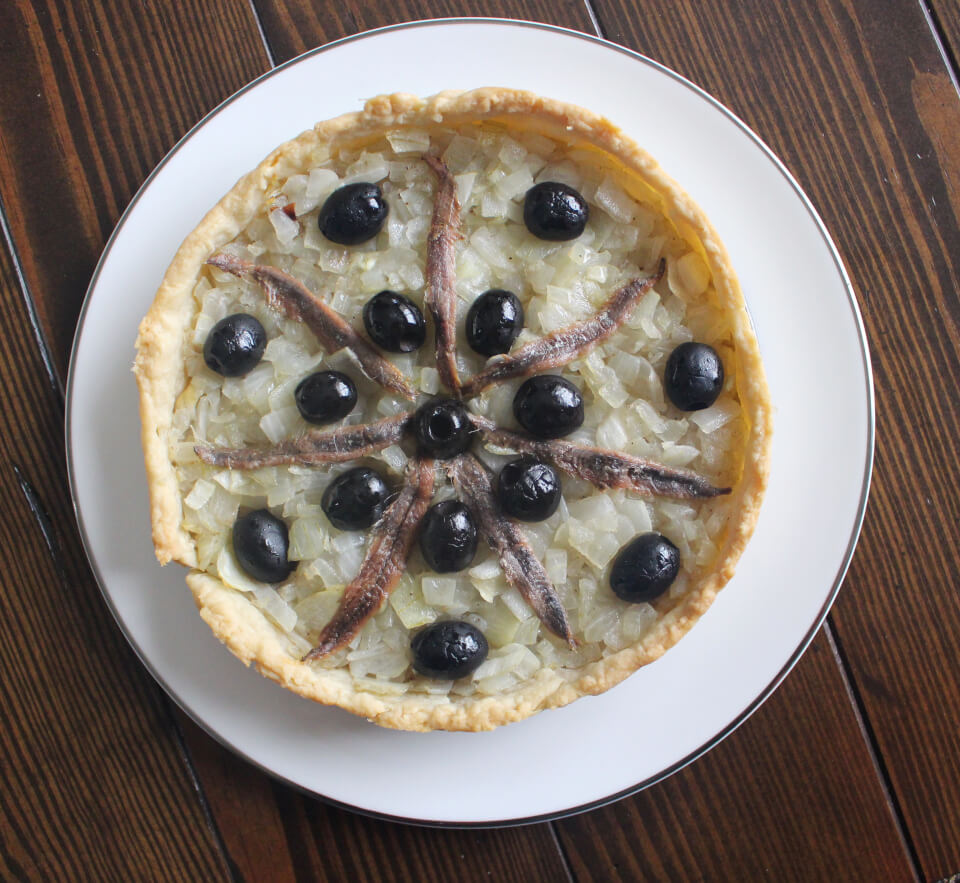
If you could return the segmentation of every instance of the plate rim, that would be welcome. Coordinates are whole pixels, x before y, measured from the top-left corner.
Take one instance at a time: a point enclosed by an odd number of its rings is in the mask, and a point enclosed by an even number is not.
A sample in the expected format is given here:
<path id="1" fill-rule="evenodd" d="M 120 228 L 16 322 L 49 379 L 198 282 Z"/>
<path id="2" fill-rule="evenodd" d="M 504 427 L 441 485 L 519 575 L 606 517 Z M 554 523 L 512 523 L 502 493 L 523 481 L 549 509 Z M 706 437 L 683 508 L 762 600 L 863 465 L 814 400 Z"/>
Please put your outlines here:
<path id="1" fill-rule="evenodd" d="M 249 764 L 300 793 L 334 806 L 377 820 L 435 828 L 474 829 L 513 827 L 562 819 L 606 806 L 661 782 L 707 753 L 739 727 L 768 699 L 795 666 L 823 624 L 835 600 L 849 567 L 861 532 L 870 490 L 875 450 L 875 395 L 872 365 L 865 326 L 853 286 L 838 249 L 810 198 L 773 150 L 741 118 L 704 89 L 677 72 L 639 52 L 596 35 L 546 23 L 512 18 L 459 16 L 418 20 L 393 24 L 348 35 L 309 50 L 267 70 L 220 102 L 183 134 L 145 178 L 118 219 L 100 255 L 85 294 L 71 346 L 65 395 L 64 438 L 71 503 L 85 554 L 105 603 L 125 638 L 144 667 L 172 701 L 211 738 Z M 861 493 L 843 559 L 823 605 L 807 633 L 776 675 L 732 721 L 691 753 L 651 777 L 612 794 L 557 811 L 492 821 L 452 821 L 407 817 L 380 812 L 329 797 L 287 778 L 247 755 L 199 717 L 163 679 L 128 630 L 105 587 L 104 579 L 93 554 L 76 493 L 72 432 L 75 369 L 77 355 L 92 298 L 104 266 L 127 219 L 157 175 L 200 129 L 229 105 L 267 79 L 304 60 L 347 43 L 398 30 L 408 30 L 440 26 L 473 24 L 494 25 L 542 30 L 600 45 L 648 66 L 674 80 L 718 110 L 755 143 L 798 196 L 830 254 L 844 288 L 860 346 L 866 388 L 867 434 Z"/>

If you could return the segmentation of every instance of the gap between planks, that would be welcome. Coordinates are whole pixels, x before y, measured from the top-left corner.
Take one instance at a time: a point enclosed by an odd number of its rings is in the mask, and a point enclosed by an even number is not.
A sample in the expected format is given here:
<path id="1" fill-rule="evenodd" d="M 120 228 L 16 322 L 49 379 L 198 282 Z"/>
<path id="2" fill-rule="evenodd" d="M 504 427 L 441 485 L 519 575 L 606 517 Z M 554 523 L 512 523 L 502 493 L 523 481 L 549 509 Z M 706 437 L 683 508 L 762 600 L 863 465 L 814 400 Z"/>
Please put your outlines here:
<path id="1" fill-rule="evenodd" d="M 185 764 L 188 777 L 198 795 L 201 808 L 224 866 L 235 883 L 239 880 L 235 866 L 228 852 L 189 754 L 183 732 L 171 701 L 165 692 L 161 690 L 163 705 L 167 710 L 175 737 L 177 748 Z M 66 572 L 63 564 L 62 553 L 55 527 L 39 494 L 17 465 L 13 463 L 12 467 L 18 484 L 43 538 L 55 570 L 59 578 L 66 589 Z"/>
<path id="2" fill-rule="evenodd" d="M 564 843 L 557 826 L 557 822 L 552 820 L 547 823 L 554 843 L 558 851 L 559 856 L 568 876 L 568 880 L 572 883 L 576 880 Z M 597 36 L 602 39 L 606 39 L 602 26 L 590 0 L 582 0 L 592 26 Z"/>
<path id="3" fill-rule="evenodd" d="M 850 666 L 841 642 L 832 625 L 832 613 L 824 623 L 823 630 L 832 650 L 857 723 L 865 743 L 904 850 L 909 860 L 916 882 L 923 879 L 919 855 L 911 837 L 904 814 L 898 800 L 873 728 L 870 723 L 862 698 L 850 670 Z"/>
<path id="4" fill-rule="evenodd" d="M 949 76 L 956 91 L 960 94 L 960 61 L 955 54 L 937 13 L 928 0 L 918 0 L 919 5 L 929 27 L 935 43 L 943 60 Z"/>
<path id="5" fill-rule="evenodd" d="M 856 721 L 869 754 L 903 847 L 917 881 L 923 879 L 919 856 L 908 830 L 902 810 L 897 799 L 876 738 L 841 644 L 832 627 L 832 614 L 824 622 L 823 629 L 830 645 Z M 957 76 L 960 66 L 949 47 L 935 13 L 928 5 L 928 0 L 918 0 L 951 77 L 954 87 L 960 92 Z M 585 7 L 598 36 L 607 39 L 590 0 L 583 0 Z M 569 868 L 566 854 L 554 823 L 550 825 L 565 864 Z"/>
<path id="6" fill-rule="evenodd" d="M 40 324 L 33 297 L 25 278 L 3 205 L 0 200 L 0 233 L 9 255 L 17 283 L 46 373 L 62 418 L 65 407 L 65 385 L 55 367 L 47 339 Z M 233 881 L 238 881 L 235 867 L 226 849 L 220 832 L 212 816 L 209 803 L 203 790 L 194 764 L 188 750 L 176 711 L 169 696 L 155 684 L 155 688 L 159 690 L 176 738 L 178 750 L 185 763 L 187 774 L 198 795 L 202 811 L 224 865 Z M 17 464 L 12 464 L 15 477 L 42 536 L 53 566 L 62 583 L 67 579 L 56 529 L 39 494 Z"/>
<path id="7" fill-rule="evenodd" d="M 8 252 L 13 270 L 27 314 L 28 321 L 33 331 L 40 356 L 51 388 L 56 395 L 61 414 L 64 412 L 65 400 L 65 390 L 64 379 L 57 373 L 48 340 L 40 322 L 34 298 L 26 281 L 20 256 L 15 244 L 3 201 L 0 195 L 0 234 Z"/>
<path id="8" fill-rule="evenodd" d="M 164 694 L 170 713 L 178 749 L 186 768 L 189 779 L 197 794 L 200 805 L 201 811 L 207 823 L 217 849 L 233 883 L 243 883 L 243 877 L 231 856 L 216 820 L 212 809 L 194 765 L 180 720 L 175 709 L 170 708 L 171 700 Z"/>
<path id="9" fill-rule="evenodd" d="M 255 0 L 248 0 L 248 5 L 252 15 L 264 49 L 270 69 L 273 70 L 277 65 L 274 53 L 268 39 L 261 17 L 257 8 Z"/>

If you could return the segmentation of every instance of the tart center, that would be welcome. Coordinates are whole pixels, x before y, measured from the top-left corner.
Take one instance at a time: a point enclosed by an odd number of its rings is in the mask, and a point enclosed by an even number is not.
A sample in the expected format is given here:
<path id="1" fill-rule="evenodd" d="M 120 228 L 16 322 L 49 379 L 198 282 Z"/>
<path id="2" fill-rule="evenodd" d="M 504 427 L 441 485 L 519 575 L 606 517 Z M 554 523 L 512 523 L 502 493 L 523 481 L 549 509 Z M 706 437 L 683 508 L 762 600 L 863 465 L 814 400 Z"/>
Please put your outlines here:
<path id="1" fill-rule="evenodd" d="M 418 409 L 413 420 L 413 431 L 421 451 L 426 455 L 439 459 L 448 459 L 466 451 L 471 444 L 472 427 L 467 410 L 461 402 L 453 398 L 439 397 L 429 401 Z"/>

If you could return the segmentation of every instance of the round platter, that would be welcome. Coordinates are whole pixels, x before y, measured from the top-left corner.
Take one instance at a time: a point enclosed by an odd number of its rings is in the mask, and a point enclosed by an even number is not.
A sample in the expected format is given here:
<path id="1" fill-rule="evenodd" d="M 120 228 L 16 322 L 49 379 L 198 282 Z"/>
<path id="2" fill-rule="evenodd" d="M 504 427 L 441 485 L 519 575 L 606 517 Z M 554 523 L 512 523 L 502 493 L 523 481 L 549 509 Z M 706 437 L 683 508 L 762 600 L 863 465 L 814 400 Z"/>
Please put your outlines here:
<path id="1" fill-rule="evenodd" d="M 539 24 L 476 18 L 405 24 L 338 41 L 280 66 L 231 97 L 186 135 L 149 177 L 119 222 L 93 277 L 75 341 L 68 392 L 67 439 L 71 485 L 86 549 L 108 604 L 140 658 L 170 695 L 213 736 L 262 769 L 316 796 L 372 815 L 436 825 L 496 825 L 540 820 L 596 807 L 664 778 L 720 741 L 765 699 L 795 663 L 826 615 L 851 558 L 866 504 L 873 450 L 873 394 L 868 351 L 855 298 L 836 250 L 810 202 L 784 167 L 744 124 L 696 86 L 646 58 L 596 38 Z M 728 248 L 760 340 L 775 412 L 770 484 L 756 532 L 732 580 L 694 630 L 666 655 L 608 692 L 488 733 L 408 733 L 385 730 L 340 711 L 306 701 L 241 666 L 214 638 L 196 612 L 181 567 L 159 568 L 153 555 L 132 360 L 137 326 L 180 242 L 231 185 L 276 146 L 323 119 L 359 108 L 367 97 L 396 90 L 427 96 L 441 90 L 496 85 L 520 88 L 590 108 L 630 133 L 703 208 Z"/>

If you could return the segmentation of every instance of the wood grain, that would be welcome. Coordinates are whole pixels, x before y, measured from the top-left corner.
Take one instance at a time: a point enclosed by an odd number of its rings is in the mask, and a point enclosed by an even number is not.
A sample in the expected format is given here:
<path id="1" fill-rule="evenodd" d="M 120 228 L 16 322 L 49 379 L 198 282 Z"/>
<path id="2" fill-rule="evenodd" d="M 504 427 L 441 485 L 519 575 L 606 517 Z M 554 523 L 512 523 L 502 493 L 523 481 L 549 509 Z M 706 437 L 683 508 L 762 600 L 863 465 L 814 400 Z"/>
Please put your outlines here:
<path id="1" fill-rule="evenodd" d="M 548 825 L 485 831 L 444 831 L 374 820 L 321 803 L 267 778 L 253 767 L 221 749 L 191 723 L 186 737 L 199 767 L 204 770 L 208 783 L 206 792 L 232 862 L 244 879 L 263 881 L 326 880 L 389 881 L 453 880 L 464 881 L 503 880 L 529 881 L 566 879 L 567 872 Z M 270 815 L 248 818 L 252 802 Z M 464 766 L 465 777 L 479 773 Z"/>
<path id="2" fill-rule="evenodd" d="M 0 619 L 0 701 L 5 713 L 0 735 L 0 879 L 114 880 L 215 878 L 223 874 L 226 866 L 206 823 L 181 752 L 169 706 L 117 630 L 88 569 L 74 525 L 66 485 L 60 404 L 43 370 L 7 250 L 0 245 L 0 316 L 5 342 L 0 354 L 0 488 L 6 513 L 0 524 L 0 571 L 3 575 L 3 615 Z"/>
<path id="3" fill-rule="evenodd" d="M 5 650 L 7 669 L 26 679 L 29 707 L 20 688 L 7 705 L 30 724 L 0 736 L 6 762 L 0 876 L 118 878 L 223 876 L 214 842 L 223 837 L 230 875 L 240 879 L 563 879 L 566 873 L 549 825 L 506 832 L 432 832 L 372 821 L 306 799 L 244 764 L 184 720 L 185 737 L 217 830 L 204 825 L 185 765 L 167 764 L 178 744 L 164 705 L 92 592 L 93 601 L 67 596 L 78 659 L 119 654 L 131 683 L 130 707 L 76 724 L 106 758 L 104 811 L 86 790 L 102 780 L 96 767 L 66 775 L 60 763 L 80 762 L 63 732 L 81 714 L 68 703 L 73 694 L 87 699 L 84 707 L 99 707 L 82 692 L 88 675 L 77 668 L 50 699 L 40 688 L 53 672 L 48 664 L 26 667 L 34 645 L 50 645 L 32 606 L 9 620 L 19 625 Z M 269 65 L 247 0 L 220 3 L 18 0 L 0 5 L 0 195 L 57 365 L 63 370 L 81 296 L 112 224 L 145 175 L 185 130 L 220 100 Z M 919 64 L 924 112 L 890 108 L 876 88 L 881 79 L 927 57 L 903 53 L 899 62 L 881 58 L 882 30 L 856 4 L 823 4 L 815 11 L 833 48 L 850 44 L 850 58 L 841 63 L 796 28 L 800 12 L 733 3 L 646 3 L 641 11 L 606 3 L 608 35 L 646 43 L 646 51 L 745 102 L 738 110 L 780 138 L 782 154 L 809 177 L 823 177 L 819 194 L 846 226 L 864 228 L 848 239 L 870 291 L 936 280 L 932 299 L 893 313 L 890 345 L 902 348 L 886 370 L 901 372 L 919 334 L 908 335 L 897 324 L 922 315 L 932 322 L 932 308 L 955 318 L 955 202 L 945 239 L 937 241 L 941 214 L 952 204 L 940 164 L 954 162 L 941 68 Z M 636 879 L 622 873 L 632 859 L 599 838 L 610 822 L 667 855 L 646 871 L 703 870 L 716 879 L 707 856 L 726 869 L 766 867 L 750 847 L 802 858 L 823 834 L 827 858 L 809 859 L 815 871 L 841 848 L 829 825 L 849 836 L 847 856 L 865 853 L 864 869 L 903 879 L 907 867 L 834 662 L 821 650 L 818 663 L 802 663 L 775 699 L 721 747 L 677 778 L 617 807 L 563 824 L 578 877 Z M 587 9 L 579 3 L 406 4 L 389 9 L 373 4 L 255 0 L 273 53 L 279 62 L 299 51 L 361 29 L 436 14 L 511 15 L 591 30 Z M 889 651 L 894 604 L 885 618 L 876 609 L 891 604 L 890 572 L 931 581 L 922 624 L 943 610 L 945 579 L 956 562 L 948 552 L 935 565 L 906 568 L 884 542 L 899 536 L 884 520 L 864 573 L 854 573 L 855 599 L 877 583 L 883 588 L 842 620 L 843 640 L 856 671 L 876 674 L 896 703 L 910 694 L 910 661 L 897 641 Z M 50 513 L 52 531 L 64 544 L 63 569 L 72 591 L 89 581 L 73 533 L 62 476 L 43 468 L 45 447 L 21 470 Z M 60 438 L 41 402 L 10 375 L 10 410 L 26 427 L 40 414 L 44 438 Z M 908 462 L 928 491 L 942 478 L 956 482 L 955 468 L 927 467 L 921 458 L 951 443 L 920 433 L 920 418 L 913 418 L 923 444 Z M 48 559 L 18 555 L 15 585 L 39 586 L 46 604 L 65 593 L 43 588 L 57 570 Z M 905 715 L 879 742 L 900 757 L 909 745 L 897 741 L 928 714 L 942 727 L 944 708 L 888 710 L 888 716 Z M 953 824 L 960 808 L 935 804 L 943 819 L 918 817 L 936 839 Z M 927 435 L 955 427 L 941 427 L 925 394 L 904 397 L 902 405 L 921 406 Z M 696 837 L 691 824 L 676 838 L 677 795 L 699 811 Z M 915 165 L 905 142 L 918 117 L 928 163 Z M 29 342 L 9 362 L 24 372 L 39 362 Z M 876 203 L 884 223 L 848 209 L 841 202 Z M 34 762 L 52 782 L 50 790 L 28 791 Z M 120 849 L 111 869 L 88 863 L 92 852 Z M 907 474 L 889 476 L 887 507 L 909 483 Z M 191 831 L 168 853 L 166 838 L 178 820 Z M 821 753 L 836 766 L 837 793 L 816 763 Z M 907 774 L 898 789 L 925 784 L 935 770 Z M 923 750 L 946 746 L 944 765 L 953 762 L 951 730 Z M 797 110 L 808 112 L 820 128 L 794 131 Z M 735 806 L 723 803 L 731 823 L 705 812 L 733 793 Z M 948 837 L 939 858 L 924 844 L 925 870 L 950 855 Z M 130 791 L 137 823 L 115 810 Z M 950 332 L 936 338 L 944 355 L 956 358 Z M 829 151 L 860 151 L 845 167 Z M 919 202 L 933 194 L 940 205 L 924 216 Z M 101 674 L 92 679 L 99 698 L 111 679 Z M 928 654 L 921 647 L 920 679 L 929 678 Z M 53 832 L 70 825 L 78 829 L 58 844 Z M 788 817 L 791 800 L 813 817 Z M 909 248 L 900 271 L 888 255 Z M 881 187 L 882 175 L 913 176 Z M 865 667 L 864 643 L 879 656 Z M 26 524 L 27 510 L 17 510 L 13 525 Z M 144 872 L 143 862 L 160 860 L 153 875 Z M 898 660 L 904 667 L 899 680 L 888 671 Z M 897 221 L 911 225 L 908 237 L 900 236 Z M 928 551 L 930 543 L 913 543 L 908 550 Z M 881 290 L 876 299 L 885 308 L 891 297 Z M 39 760 L 21 745 L 38 744 Z M 902 122 L 901 143 L 890 134 Z"/>
<path id="4" fill-rule="evenodd" d="M 279 63 L 316 46 L 362 31 L 408 21 L 459 16 L 487 16 L 546 22 L 595 34 L 586 5 L 580 0 L 479 0 L 467 3 L 454 0 L 400 0 L 390 4 L 360 0 L 349 0 L 345 3 L 315 2 L 308 0 L 253 0 L 263 25 L 264 31 L 275 61 Z M 496 52 L 491 50 L 491 80 L 496 80 Z"/>
<path id="5" fill-rule="evenodd" d="M 0 162 L 18 170 L 19 178 L 1 192 L 10 209 L 11 225 L 58 366 L 64 367 L 74 316 L 96 256 L 124 204 L 149 169 L 182 132 L 211 105 L 258 72 L 265 62 L 254 18 L 236 6 L 222 10 L 189 10 L 171 20 L 158 6 L 152 20 L 127 22 L 120 10 L 97 4 L 64 10 L 54 4 L 36 9 L 7 7 L 0 11 L 0 29 L 7 48 L 23 56 L 24 77 L 44 84 L 51 94 L 34 120 L 23 88 L 8 77 L 0 86 L 11 99 L 0 112 Z M 551 877 L 564 873 L 549 827 L 482 837 L 435 834 L 432 840 L 402 826 L 366 822 L 341 811 L 316 807 L 230 755 L 181 717 L 202 789 L 209 796 L 216 829 L 223 835 L 231 873 L 242 879 L 283 879 L 313 877 L 327 873 L 328 857 L 317 851 L 313 840 L 324 827 L 334 826 L 350 844 L 351 853 L 337 860 L 362 875 L 367 854 L 385 847 L 404 849 L 405 860 L 390 864 L 398 878 L 436 875 L 452 870 L 495 868 L 500 877 L 509 878 L 514 866 L 535 879 L 541 869 Z M 88 69 L 85 46 L 62 35 L 76 33 L 72 19 L 65 27 L 61 17 L 79 15 L 97 35 L 116 70 L 129 69 L 140 54 L 154 52 L 160 76 L 120 84 L 138 106 L 151 105 L 152 127 L 140 141 L 131 140 L 144 121 L 123 115 L 124 103 L 115 102 L 105 69 Z M 42 216 L 66 193 L 79 222 L 63 229 Z M 51 253 L 87 257 L 66 280 L 47 260 Z M 218 53 L 231 65 L 211 80 L 203 68 Z M 205 41 L 204 59 L 193 58 L 190 39 Z M 45 174 L 65 164 L 55 188 Z M 96 129 L 120 129 L 101 144 Z M 167 91 L 177 92 L 174 103 L 163 99 Z M 284 817 L 296 807 L 297 824 Z M 33 193 L 32 203 L 25 206 L 24 193 Z M 382 876 L 387 867 L 366 870 Z M 162 810 L 175 811 L 173 801 Z"/>
<path id="6" fill-rule="evenodd" d="M 153 0 L 132 4 L 119 0 L 11 0 L 0 4 L 0 176 L 0 194 L 23 265 L 23 270 L 58 368 L 63 377 L 80 305 L 97 259 L 121 212 L 151 169 L 199 117 L 267 67 L 267 57 L 246 0 L 165 2 Z"/>
<path id="7" fill-rule="evenodd" d="M 957 603 L 956 575 L 960 568 L 960 507 L 955 490 L 960 484 L 960 186 L 960 102 L 918 4 L 833 0 L 798 5 L 758 2 L 648 3 L 641 22 L 633 5 L 619 0 L 599 0 L 596 7 L 602 27 L 706 88 L 750 124 L 785 161 L 820 210 L 839 247 L 858 292 L 873 353 L 878 410 L 878 443 L 872 496 L 860 549 L 834 612 L 834 622 L 925 879 L 935 879 L 960 868 L 960 732 L 955 711 L 960 705 L 960 607 Z"/>
<path id="8" fill-rule="evenodd" d="M 246 879 L 342 879 L 373 880 L 451 879 L 562 880 L 566 872 L 548 824 L 504 831 L 476 832 L 433 831 L 357 817 L 347 812 L 315 802 L 269 780 L 262 774 L 223 751 L 198 729 L 187 725 L 188 740 L 233 864 Z M 418 4 L 388 8 L 374 4 L 325 5 L 292 2 L 274 3 L 257 4 L 272 56 L 278 63 L 315 46 L 361 30 L 406 20 L 462 13 L 460 9 L 441 11 Z M 539 19 L 550 13 L 554 22 L 574 27 L 590 27 L 585 8 L 576 4 L 540 9 L 534 4 L 513 3 L 509 9 L 498 3 L 472 13 Z M 259 806 L 268 813 L 267 842 L 259 833 L 260 820 L 243 811 L 253 793 Z M 277 818 L 283 819 L 287 850 L 283 853 L 275 843 Z"/>
<path id="9" fill-rule="evenodd" d="M 696 880 L 759 880 L 810 881 L 861 880 L 907 881 L 915 878 L 873 769 L 871 758 L 843 698 L 844 686 L 826 635 L 821 632 L 783 685 L 751 719 L 707 755 L 659 785 L 603 809 L 556 823 L 577 881 Z"/>

